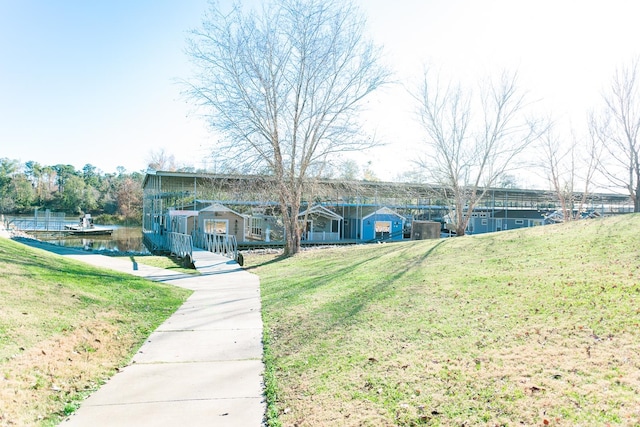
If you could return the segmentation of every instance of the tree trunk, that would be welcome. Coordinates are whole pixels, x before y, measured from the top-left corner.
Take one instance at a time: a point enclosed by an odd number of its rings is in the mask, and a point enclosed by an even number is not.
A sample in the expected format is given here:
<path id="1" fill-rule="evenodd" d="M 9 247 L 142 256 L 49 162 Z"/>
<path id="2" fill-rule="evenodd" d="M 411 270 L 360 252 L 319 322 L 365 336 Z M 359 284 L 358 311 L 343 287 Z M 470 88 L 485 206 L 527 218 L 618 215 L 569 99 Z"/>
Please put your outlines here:
<path id="1" fill-rule="evenodd" d="M 464 202 L 462 199 L 458 199 L 456 203 L 456 217 L 455 226 L 456 236 L 464 236 L 466 232 L 466 228 L 468 223 L 468 217 L 464 210 Z"/>
<path id="2" fill-rule="evenodd" d="M 300 250 L 301 236 L 298 221 L 298 214 L 300 210 L 300 198 L 295 194 L 290 194 L 297 192 L 289 189 L 285 190 L 290 197 L 287 198 L 281 197 L 281 209 L 283 214 L 283 218 L 285 231 L 285 239 L 284 256 L 291 256 L 297 254 Z"/>
<path id="3" fill-rule="evenodd" d="M 284 253 L 285 256 L 289 256 L 297 254 L 300 250 L 301 245 L 300 232 L 299 228 L 297 225 L 297 221 L 293 216 L 287 221 L 286 228 L 286 235 Z"/>

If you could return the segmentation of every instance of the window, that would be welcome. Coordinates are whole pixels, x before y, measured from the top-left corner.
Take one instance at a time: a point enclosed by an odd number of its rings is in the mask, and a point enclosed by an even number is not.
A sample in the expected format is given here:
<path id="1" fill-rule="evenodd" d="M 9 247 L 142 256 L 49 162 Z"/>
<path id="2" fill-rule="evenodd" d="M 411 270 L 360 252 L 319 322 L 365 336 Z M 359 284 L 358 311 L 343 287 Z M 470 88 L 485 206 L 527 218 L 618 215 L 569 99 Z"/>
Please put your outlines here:
<path id="1" fill-rule="evenodd" d="M 225 235 L 228 233 L 228 220 L 204 219 L 204 232 L 208 234 L 212 234 Z"/>
<path id="2" fill-rule="evenodd" d="M 374 223 L 375 237 L 376 238 L 388 238 L 390 234 L 391 230 L 391 221 L 377 221 Z"/>
<path id="3" fill-rule="evenodd" d="M 251 234 L 252 234 L 256 236 L 262 236 L 262 224 L 263 222 L 262 218 L 251 217 Z"/>

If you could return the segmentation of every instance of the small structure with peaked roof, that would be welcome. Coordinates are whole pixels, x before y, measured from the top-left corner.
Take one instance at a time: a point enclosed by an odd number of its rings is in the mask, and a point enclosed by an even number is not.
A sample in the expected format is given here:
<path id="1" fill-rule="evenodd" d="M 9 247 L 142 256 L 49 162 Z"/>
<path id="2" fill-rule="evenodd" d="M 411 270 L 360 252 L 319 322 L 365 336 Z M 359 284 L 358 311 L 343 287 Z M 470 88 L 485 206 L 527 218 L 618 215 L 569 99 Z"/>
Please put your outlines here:
<path id="1" fill-rule="evenodd" d="M 367 215 L 363 216 L 361 223 L 361 233 L 362 239 L 366 241 L 377 240 L 403 240 L 403 231 L 405 218 L 394 210 L 386 207 L 382 207 Z"/>
<path id="2" fill-rule="evenodd" d="M 301 238 L 308 241 L 338 241 L 342 239 L 343 221 L 343 217 L 327 208 L 321 205 L 316 204 L 301 212 L 298 216 L 301 226 L 302 233 Z"/>
<path id="3" fill-rule="evenodd" d="M 197 220 L 197 230 L 201 231 L 206 234 L 225 235 L 227 236 L 234 235 L 237 241 L 245 241 L 247 236 L 247 228 L 249 224 L 249 217 L 239 213 L 221 204 L 215 203 L 198 211 Z"/>
<path id="4" fill-rule="evenodd" d="M 168 212 L 168 231 L 185 234 L 191 234 L 196 227 L 198 215 L 198 211 L 186 210 L 170 209 Z"/>
<path id="5" fill-rule="evenodd" d="M 373 241 L 392 240 L 403 240 L 404 225 L 406 218 L 394 210 L 387 207 L 366 206 L 366 207 L 351 206 L 344 209 L 344 237 L 347 239 L 353 239 L 365 242 Z"/>

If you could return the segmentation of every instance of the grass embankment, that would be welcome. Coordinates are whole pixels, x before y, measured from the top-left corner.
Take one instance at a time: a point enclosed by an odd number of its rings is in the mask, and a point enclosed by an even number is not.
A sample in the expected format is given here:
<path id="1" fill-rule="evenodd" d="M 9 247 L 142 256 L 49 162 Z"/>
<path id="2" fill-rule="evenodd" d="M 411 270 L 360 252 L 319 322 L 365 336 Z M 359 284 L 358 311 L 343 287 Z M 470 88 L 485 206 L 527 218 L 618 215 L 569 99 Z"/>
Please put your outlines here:
<path id="1" fill-rule="evenodd" d="M 267 373 L 273 376 L 279 422 L 286 426 L 497 425 L 640 425 L 640 215 L 626 216 L 452 239 L 352 247 L 303 253 L 290 259 L 276 260 L 258 256 L 246 257 L 261 280 L 264 325 L 269 339 Z"/>
<path id="2" fill-rule="evenodd" d="M 75 410 L 82 399 L 127 362 L 149 334 L 181 304 L 190 292 L 127 275 L 96 268 L 4 239 L 0 239 L 0 390 L 0 425 L 54 425 L 67 415 Z"/>

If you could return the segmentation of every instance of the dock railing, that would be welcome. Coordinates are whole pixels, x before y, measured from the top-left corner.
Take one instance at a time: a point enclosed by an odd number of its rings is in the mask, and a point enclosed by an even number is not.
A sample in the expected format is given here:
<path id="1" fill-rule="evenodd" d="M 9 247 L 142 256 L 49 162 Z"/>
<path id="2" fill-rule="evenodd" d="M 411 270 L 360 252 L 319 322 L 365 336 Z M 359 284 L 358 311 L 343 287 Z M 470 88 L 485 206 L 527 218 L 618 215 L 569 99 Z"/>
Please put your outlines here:
<path id="1" fill-rule="evenodd" d="M 143 230 L 143 240 L 144 244 L 148 250 L 152 253 L 165 251 L 169 248 L 168 238 L 166 234 L 162 235 L 152 232 Z"/>
<path id="2" fill-rule="evenodd" d="M 193 230 L 192 234 L 194 246 L 226 257 L 237 261 L 238 253 L 238 248 L 236 239 L 234 235 L 228 235 L 205 233 L 201 231 L 197 231 Z"/>
<path id="3" fill-rule="evenodd" d="M 58 232 L 65 231 L 67 225 L 71 225 L 78 222 L 66 220 L 65 213 L 61 212 L 52 212 L 48 210 L 43 212 L 36 209 L 33 217 L 21 217 L 5 218 L 6 228 L 10 227 L 17 230 L 25 232 Z"/>
<path id="4" fill-rule="evenodd" d="M 169 246 L 169 250 L 171 254 L 179 258 L 193 260 L 193 240 L 191 235 L 180 233 L 170 232 L 167 233 Z"/>

